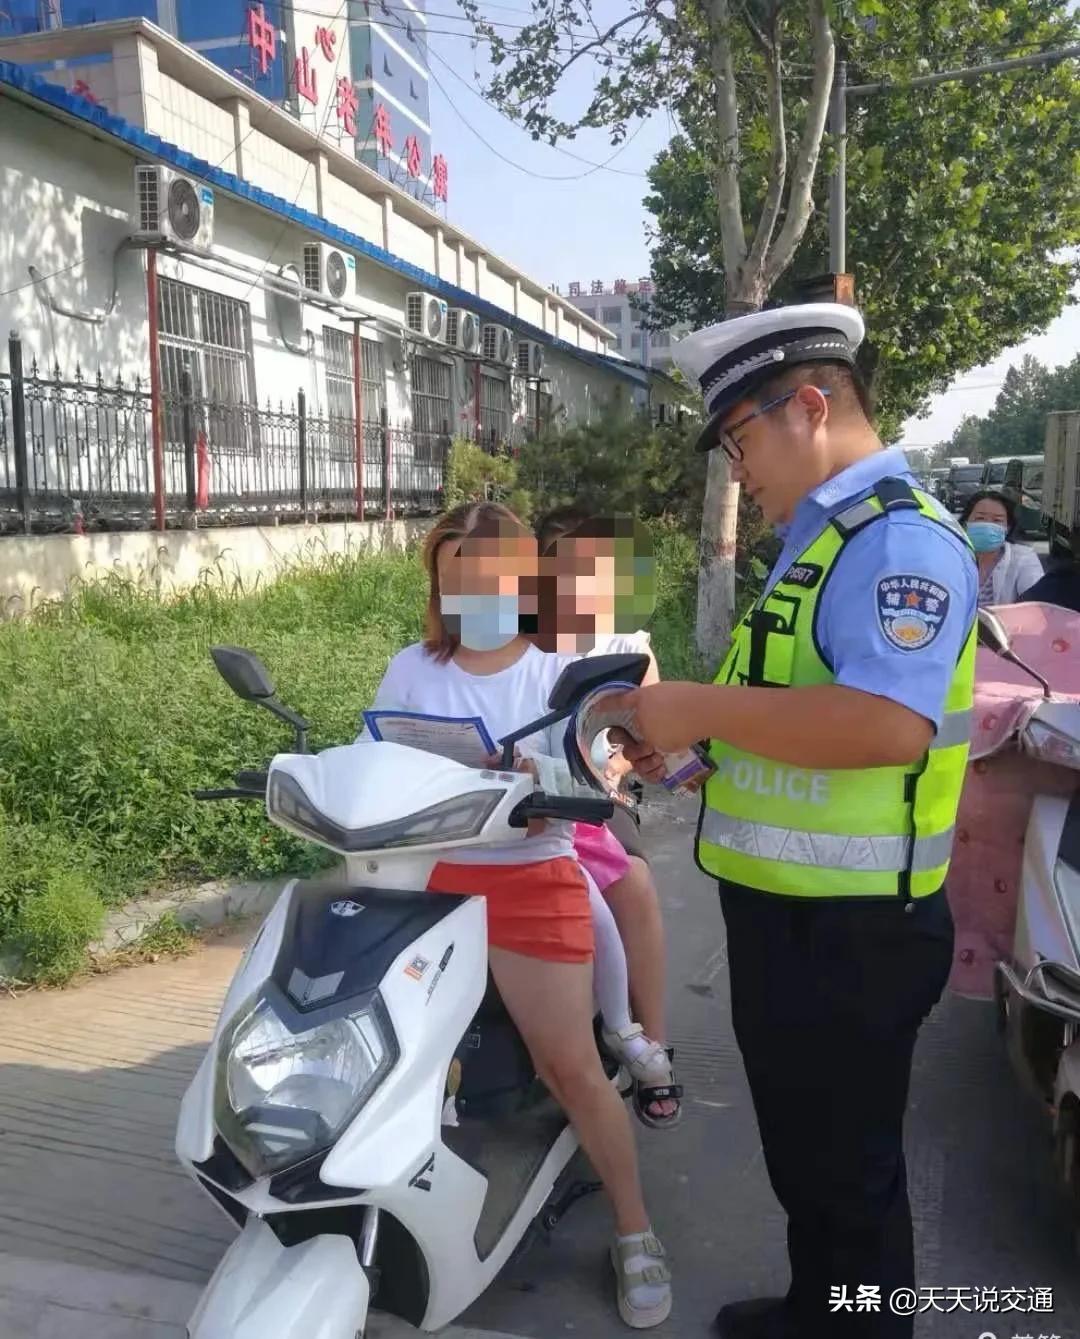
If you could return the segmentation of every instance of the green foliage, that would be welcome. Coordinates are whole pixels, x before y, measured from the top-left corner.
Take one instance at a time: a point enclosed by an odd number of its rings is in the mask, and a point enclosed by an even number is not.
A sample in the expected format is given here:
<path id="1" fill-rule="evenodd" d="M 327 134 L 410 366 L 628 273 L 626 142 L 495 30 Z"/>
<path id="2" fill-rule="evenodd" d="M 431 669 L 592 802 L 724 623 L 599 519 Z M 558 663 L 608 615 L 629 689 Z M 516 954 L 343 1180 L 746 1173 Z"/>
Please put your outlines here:
<path id="1" fill-rule="evenodd" d="M 58 984 L 68 979 L 85 964 L 87 947 L 100 932 L 106 915 L 94 879 L 88 872 L 50 853 L 43 853 L 36 880 L 22 895 L 10 926 L 10 936 L 21 951 L 24 972 L 33 979 L 49 984 Z"/>
<path id="2" fill-rule="evenodd" d="M 228 785 L 237 767 L 259 767 L 288 743 L 288 734 L 269 714 L 246 707 L 229 692 L 212 665 L 208 650 L 215 642 L 249 646 L 270 666 L 283 697 L 311 717 L 315 747 L 354 738 L 360 710 L 369 703 L 391 654 L 420 635 L 425 587 L 421 567 L 410 555 L 325 556 L 256 593 L 239 595 L 209 582 L 172 603 L 163 603 L 153 591 L 114 579 L 78 590 L 63 604 L 46 607 L 29 619 L 0 624 L 0 680 L 6 685 L 0 712 L 0 810 L 6 842 L 22 854 L 14 873 L 0 860 L 0 939 L 12 931 L 22 900 L 48 883 L 53 853 L 95 886 L 102 901 L 112 905 L 152 886 L 173 885 L 210 877 L 256 877 L 313 868 L 324 860 L 312 848 L 267 825 L 259 805 L 239 803 L 200 804 L 190 796 L 197 787 Z"/>
<path id="3" fill-rule="evenodd" d="M 1039 455 L 1044 451 L 1046 414 L 1059 410 L 1080 409 L 1080 356 L 1052 371 L 1028 354 L 1018 364 L 1009 367 L 993 407 L 985 417 L 966 416 L 948 441 L 940 445 L 936 454 L 943 459 L 955 456 L 968 456 L 972 461 L 999 456 Z"/>
<path id="4" fill-rule="evenodd" d="M 136 946 L 141 956 L 184 956 L 191 952 L 197 941 L 197 935 L 191 928 L 180 922 L 174 912 L 167 912 L 155 921 L 140 937 Z"/>
<path id="5" fill-rule="evenodd" d="M 529 519 L 531 500 L 525 492 L 517 486 L 518 468 L 515 459 L 508 455 L 491 453 L 469 441 L 458 439 L 452 443 L 447 462 L 445 493 L 445 502 L 448 510 L 470 502 L 485 501 L 496 501 L 508 506 L 525 521 Z"/>
<path id="6" fill-rule="evenodd" d="M 975 82 L 850 99 L 847 154 L 849 261 L 870 332 L 860 362 L 875 391 L 883 432 L 888 438 L 959 372 L 984 364 L 1052 320 L 1066 304 L 1079 269 L 1061 250 L 1080 241 L 1080 77 L 1075 60 L 1052 68 L 985 76 Z M 1080 29 L 1065 0 L 1011 0 L 994 8 L 960 0 L 921 0 L 909 4 L 863 5 L 837 34 L 851 84 L 903 80 L 919 73 L 973 65 L 990 53 L 1025 52 L 1077 42 Z M 649 172 L 653 189 L 645 203 L 655 217 L 653 271 L 656 291 L 649 322 L 661 327 L 682 319 L 699 326 L 720 319 L 724 309 L 725 277 L 711 166 L 717 153 L 713 85 L 704 70 L 675 104 L 683 129 Z M 745 217 L 756 221 L 765 189 L 769 140 L 760 85 L 739 84 L 740 113 L 744 132 L 741 182 Z M 773 296 L 790 299 L 796 282 L 827 270 L 827 177 L 821 172 L 815 186 L 816 211 L 793 265 Z M 790 22 L 784 56 L 795 65 L 811 60 L 806 29 Z M 785 93 L 790 107 L 806 89 L 795 78 Z"/>
<path id="7" fill-rule="evenodd" d="M 593 423 L 545 433 L 521 447 L 518 463 L 518 483 L 532 495 L 537 515 L 555 507 L 571 505 L 597 513 L 632 512 L 647 516 L 676 515 L 684 525 L 697 523 L 704 486 L 704 458 L 692 452 L 693 434 L 690 428 L 651 424 L 647 418 L 609 413 Z"/>

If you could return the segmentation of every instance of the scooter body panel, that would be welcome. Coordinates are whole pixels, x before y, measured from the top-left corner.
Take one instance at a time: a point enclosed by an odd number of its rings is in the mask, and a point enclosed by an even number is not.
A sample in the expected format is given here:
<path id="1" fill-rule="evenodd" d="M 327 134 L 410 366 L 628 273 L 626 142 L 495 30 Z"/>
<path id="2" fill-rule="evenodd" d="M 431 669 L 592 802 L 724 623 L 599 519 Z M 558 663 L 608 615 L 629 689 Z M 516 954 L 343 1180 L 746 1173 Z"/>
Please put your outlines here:
<path id="1" fill-rule="evenodd" d="M 1063 907 L 1054 876 L 1054 870 L 1069 809 L 1069 799 L 1040 794 L 1034 800 L 1026 832 L 1014 940 L 1014 961 L 1023 976 L 1041 959 L 1056 962 L 1080 971 L 1076 945 L 1070 932 L 1068 910 Z"/>
<path id="2" fill-rule="evenodd" d="M 286 1249 L 268 1225 L 255 1218 L 250 1219 L 220 1262 L 189 1323 L 189 1339 L 319 1339 L 354 1339 L 365 1331 L 370 1295 L 369 1281 L 348 1236 L 322 1235 Z"/>

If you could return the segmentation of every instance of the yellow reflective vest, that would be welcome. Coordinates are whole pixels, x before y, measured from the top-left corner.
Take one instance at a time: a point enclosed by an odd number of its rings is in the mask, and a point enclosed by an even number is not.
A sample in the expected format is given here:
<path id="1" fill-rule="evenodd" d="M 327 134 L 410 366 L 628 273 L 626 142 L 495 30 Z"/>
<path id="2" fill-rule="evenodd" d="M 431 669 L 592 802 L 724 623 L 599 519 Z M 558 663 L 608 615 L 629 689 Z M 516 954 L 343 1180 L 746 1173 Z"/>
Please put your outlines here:
<path id="1" fill-rule="evenodd" d="M 796 897 L 924 896 L 940 890 L 948 870 L 956 815 L 968 757 L 977 631 L 973 621 L 953 674 L 943 720 L 927 754 L 914 765 L 860 769 L 801 769 L 712 741 L 708 752 L 718 768 L 705 785 L 696 849 L 698 864 L 709 875 L 763 891 Z M 830 572 L 854 534 L 884 518 L 887 507 L 916 507 L 932 523 L 947 526 L 929 498 L 898 479 L 881 480 L 874 494 L 837 514 L 742 621 L 715 682 L 782 688 L 834 682 L 834 673 L 818 649 L 815 628 L 819 599 Z"/>

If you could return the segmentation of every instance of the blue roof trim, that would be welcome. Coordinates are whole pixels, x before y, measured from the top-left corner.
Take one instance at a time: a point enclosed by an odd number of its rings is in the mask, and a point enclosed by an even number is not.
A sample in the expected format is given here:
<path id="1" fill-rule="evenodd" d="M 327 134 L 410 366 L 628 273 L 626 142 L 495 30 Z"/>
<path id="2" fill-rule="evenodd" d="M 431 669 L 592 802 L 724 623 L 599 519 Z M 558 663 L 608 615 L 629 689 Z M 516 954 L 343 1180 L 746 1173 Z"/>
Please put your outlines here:
<path id="1" fill-rule="evenodd" d="M 487 319 L 512 326 L 520 334 L 563 352 L 579 360 L 638 383 L 641 379 L 630 368 L 600 353 L 579 348 L 434 275 L 359 236 L 328 222 L 316 215 L 252 184 L 118 117 L 102 107 L 45 80 L 15 63 L 0 59 L 0 85 L 8 85 L 79 120 L 85 121 L 132 147 L 290 221 L 327 240 L 334 241 L 459 306 L 466 307 Z"/>

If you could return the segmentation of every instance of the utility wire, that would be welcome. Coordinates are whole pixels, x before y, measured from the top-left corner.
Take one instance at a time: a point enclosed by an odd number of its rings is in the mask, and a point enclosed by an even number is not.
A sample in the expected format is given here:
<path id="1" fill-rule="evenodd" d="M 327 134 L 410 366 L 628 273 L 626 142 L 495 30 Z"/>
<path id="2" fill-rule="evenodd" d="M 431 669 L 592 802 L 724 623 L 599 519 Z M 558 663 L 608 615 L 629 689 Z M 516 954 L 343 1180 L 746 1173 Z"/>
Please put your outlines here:
<path id="1" fill-rule="evenodd" d="M 596 170 L 605 170 L 622 175 L 645 179 L 648 174 L 635 170 L 609 166 L 631 143 L 644 124 L 643 119 L 632 135 L 628 136 L 610 157 L 602 162 L 598 163 L 559 145 L 547 145 L 551 148 L 567 157 L 587 165 L 591 171 L 580 176 L 587 176 Z M 446 70 L 474 96 L 489 107 L 494 107 L 484 95 L 457 71 L 432 47 L 429 52 Z M 505 112 L 498 108 L 493 108 L 511 125 L 523 133 L 528 134 L 521 125 Z M 447 96 L 444 87 L 436 79 L 437 87 Z M 560 180 L 579 179 L 571 176 L 555 178 Z M 473 133 L 477 134 L 473 127 L 469 126 Z"/>

